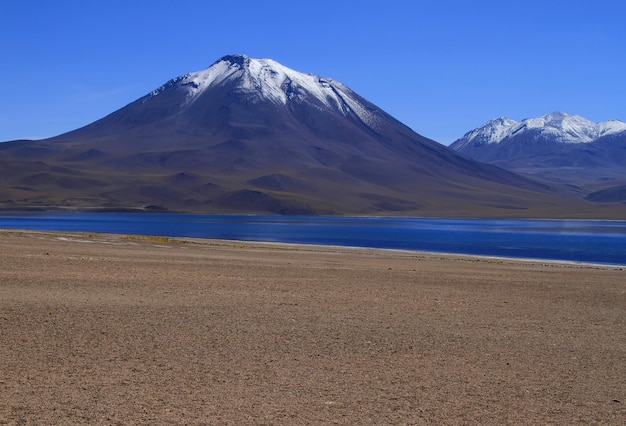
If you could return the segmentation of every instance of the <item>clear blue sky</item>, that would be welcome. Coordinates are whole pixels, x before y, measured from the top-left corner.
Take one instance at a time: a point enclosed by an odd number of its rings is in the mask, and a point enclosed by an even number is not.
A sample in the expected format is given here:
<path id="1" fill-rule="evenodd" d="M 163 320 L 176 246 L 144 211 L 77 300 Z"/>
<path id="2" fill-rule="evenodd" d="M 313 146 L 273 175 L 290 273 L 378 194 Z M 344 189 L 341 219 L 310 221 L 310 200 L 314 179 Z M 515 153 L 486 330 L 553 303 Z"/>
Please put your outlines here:
<path id="1" fill-rule="evenodd" d="M 222 56 L 233 53 L 272 58 L 296 70 L 333 78 L 343 83 L 423 135 L 447 144 L 492 118 L 503 115 L 519 120 L 559 110 L 577 114 L 597 122 L 615 118 L 626 120 L 626 2 L 616 0 L 472 1 L 435 0 L 336 1 L 203 1 L 119 0 L 96 1 L 74 0 L 9 0 L 0 2 L 0 140 L 49 137 L 86 125 L 128 104 L 176 76 L 206 68 Z"/>

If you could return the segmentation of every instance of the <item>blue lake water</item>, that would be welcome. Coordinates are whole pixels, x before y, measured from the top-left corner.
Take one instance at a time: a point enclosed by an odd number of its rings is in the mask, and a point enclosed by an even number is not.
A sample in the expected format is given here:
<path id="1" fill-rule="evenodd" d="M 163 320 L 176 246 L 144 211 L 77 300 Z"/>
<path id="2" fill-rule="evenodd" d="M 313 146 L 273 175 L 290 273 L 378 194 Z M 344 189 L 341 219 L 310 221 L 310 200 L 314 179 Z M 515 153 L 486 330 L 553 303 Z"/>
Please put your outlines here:
<path id="1" fill-rule="evenodd" d="M 0 214 L 0 228 L 43 230 L 76 231 L 192 237 L 257 241 L 267 241 L 384 248 L 509 257 L 561 260 L 626 265 L 626 221 L 454 219 L 345 217 L 301 217 L 229 215 L 206 215 L 139 213 L 81 213 L 7 212 Z"/>

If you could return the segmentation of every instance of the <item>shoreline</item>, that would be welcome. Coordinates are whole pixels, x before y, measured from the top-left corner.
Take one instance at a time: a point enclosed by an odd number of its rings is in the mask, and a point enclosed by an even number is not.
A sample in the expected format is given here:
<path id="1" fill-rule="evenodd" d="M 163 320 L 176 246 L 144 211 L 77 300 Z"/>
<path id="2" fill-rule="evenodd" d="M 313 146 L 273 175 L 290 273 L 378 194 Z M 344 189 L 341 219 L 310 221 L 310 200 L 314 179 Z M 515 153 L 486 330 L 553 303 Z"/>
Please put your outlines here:
<path id="1" fill-rule="evenodd" d="M 151 237 L 158 239 L 168 239 L 174 241 L 197 241 L 231 243 L 243 243 L 265 245 L 273 245 L 291 247 L 313 248 L 317 247 L 321 249 L 326 248 L 364 250 L 398 252 L 402 252 L 427 256 L 445 256 L 451 258 L 483 259 L 487 261 L 517 261 L 532 264 L 546 264 L 565 265 L 584 267 L 602 267 L 613 269 L 622 270 L 626 268 L 626 263 L 621 264 L 554 259 L 497 256 L 449 252 L 443 252 L 407 249 L 356 246 L 310 243 L 297 243 L 274 241 L 244 240 L 197 237 L 188 237 L 146 234 L 132 234 L 101 232 L 83 231 L 41 230 L 10 228 L 0 228 L 0 233 L 6 232 L 42 234 L 79 236 L 90 235 L 129 237 L 141 240 L 150 241 Z"/>

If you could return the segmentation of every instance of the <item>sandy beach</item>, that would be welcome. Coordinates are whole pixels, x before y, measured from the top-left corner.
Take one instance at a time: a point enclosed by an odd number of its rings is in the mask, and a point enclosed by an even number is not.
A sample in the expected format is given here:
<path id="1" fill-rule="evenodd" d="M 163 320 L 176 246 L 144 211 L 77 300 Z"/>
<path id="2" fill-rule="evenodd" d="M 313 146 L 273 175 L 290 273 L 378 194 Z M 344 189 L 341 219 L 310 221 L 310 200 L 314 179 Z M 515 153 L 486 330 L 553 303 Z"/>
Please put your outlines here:
<path id="1" fill-rule="evenodd" d="M 191 424 L 376 424 L 623 424 L 626 418 L 626 267 L 486 258 L 401 251 L 98 234 L 0 230 L 0 424 Z"/>

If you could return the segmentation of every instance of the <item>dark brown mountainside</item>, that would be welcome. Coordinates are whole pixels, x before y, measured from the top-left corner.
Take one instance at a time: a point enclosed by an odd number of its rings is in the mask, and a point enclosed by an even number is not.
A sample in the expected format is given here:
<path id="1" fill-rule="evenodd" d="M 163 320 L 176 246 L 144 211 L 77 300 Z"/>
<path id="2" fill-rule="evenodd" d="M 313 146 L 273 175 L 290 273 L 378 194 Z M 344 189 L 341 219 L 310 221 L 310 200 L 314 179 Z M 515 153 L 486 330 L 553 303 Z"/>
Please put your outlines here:
<path id="1" fill-rule="evenodd" d="M 565 210 L 570 217 L 572 212 L 584 212 L 594 204 L 560 197 L 550 187 L 501 169 L 474 161 L 416 133 L 338 82 L 294 71 L 270 59 L 252 59 L 245 56 L 226 56 L 205 70 L 175 78 L 151 93 L 100 120 L 74 131 L 47 140 L 0 143 L 0 207 L 147 209 L 174 211 L 297 214 L 404 214 L 549 216 Z"/>

